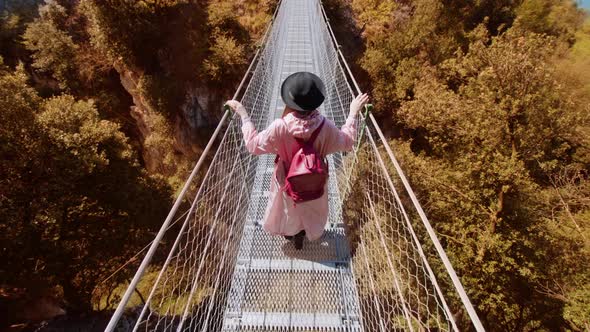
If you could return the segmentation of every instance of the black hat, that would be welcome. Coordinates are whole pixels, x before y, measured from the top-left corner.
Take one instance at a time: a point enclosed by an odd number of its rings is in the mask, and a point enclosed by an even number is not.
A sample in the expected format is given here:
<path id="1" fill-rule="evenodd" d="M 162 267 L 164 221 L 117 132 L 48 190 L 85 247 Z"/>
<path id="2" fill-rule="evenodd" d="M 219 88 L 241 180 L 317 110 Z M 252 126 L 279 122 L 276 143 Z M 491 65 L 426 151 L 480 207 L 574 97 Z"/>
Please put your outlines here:
<path id="1" fill-rule="evenodd" d="M 313 111 L 322 104 L 325 99 L 325 88 L 323 83 L 317 75 L 309 72 L 296 72 L 286 78 L 281 87 L 281 97 L 287 106 L 297 111 L 304 112 Z"/>

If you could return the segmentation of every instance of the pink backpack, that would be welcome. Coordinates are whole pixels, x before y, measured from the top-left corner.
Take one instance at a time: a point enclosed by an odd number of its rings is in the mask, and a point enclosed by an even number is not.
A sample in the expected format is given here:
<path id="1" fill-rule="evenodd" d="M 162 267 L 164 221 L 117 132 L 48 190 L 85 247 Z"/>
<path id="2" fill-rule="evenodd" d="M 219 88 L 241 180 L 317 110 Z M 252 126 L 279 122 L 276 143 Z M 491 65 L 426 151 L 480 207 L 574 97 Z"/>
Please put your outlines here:
<path id="1" fill-rule="evenodd" d="M 298 203 L 318 199 L 324 194 L 324 187 L 328 178 L 328 165 L 313 145 L 324 124 L 325 118 L 316 130 L 315 130 L 307 141 L 295 138 L 300 147 L 294 155 L 290 164 L 286 168 L 286 176 L 285 185 L 283 189 L 294 202 Z"/>

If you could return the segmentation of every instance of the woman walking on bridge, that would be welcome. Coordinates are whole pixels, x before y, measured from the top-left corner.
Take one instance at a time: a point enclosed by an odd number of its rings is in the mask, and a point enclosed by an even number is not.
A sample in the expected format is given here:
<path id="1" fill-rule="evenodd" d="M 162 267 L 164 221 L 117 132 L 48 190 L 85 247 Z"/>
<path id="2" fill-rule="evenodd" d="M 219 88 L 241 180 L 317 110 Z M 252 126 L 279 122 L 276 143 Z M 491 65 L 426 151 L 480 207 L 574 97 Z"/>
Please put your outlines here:
<path id="1" fill-rule="evenodd" d="M 244 106 L 239 101 L 231 100 L 225 103 L 240 116 L 242 121 L 242 130 L 246 146 L 249 152 L 256 155 L 267 154 L 276 154 L 277 158 L 271 184 L 269 201 L 264 217 L 263 226 L 266 231 L 275 235 L 281 235 L 293 240 L 296 249 L 302 249 L 305 235 L 311 241 L 317 240 L 323 233 L 328 218 L 327 165 L 324 159 L 328 154 L 352 150 L 356 138 L 357 126 L 356 120 L 358 113 L 368 101 L 368 96 L 364 94 L 358 96 L 352 101 L 348 118 L 340 130 L 333 122 L 321 115 L 317 109 L 325 100 L 325 86 L 319 77 L 309 72 L 297 72 L 286 78 L 281 87 L 281 97 L 286 105 L 282 118 L 274 120 L 268 128 L 258 133 Z"/>

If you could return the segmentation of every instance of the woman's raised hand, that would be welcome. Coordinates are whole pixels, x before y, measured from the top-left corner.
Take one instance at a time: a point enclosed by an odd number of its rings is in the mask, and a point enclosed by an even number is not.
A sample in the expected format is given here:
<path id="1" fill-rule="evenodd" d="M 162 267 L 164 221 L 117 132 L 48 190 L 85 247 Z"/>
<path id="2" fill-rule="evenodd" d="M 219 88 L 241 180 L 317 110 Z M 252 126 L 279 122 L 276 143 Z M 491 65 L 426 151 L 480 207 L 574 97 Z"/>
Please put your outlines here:
<path id="1" fill-rule="evenodd" d="M 351 103 L 350 108 L 350 115 L 348 116 L 355 116 L 362 110 L 369 100 L 369 98 L 368 94 L 364 93 L 363 94 L 359 94 Z"/>
<path id="2" fill-rule="evenodd" d="M 235 100 L 228 100 L 226 103 L 227 107 L 228 106 L 235 112 L 243 119 L 248 118 L 249 116 L 246 109 L 245 108 L 239 101 Z"/>

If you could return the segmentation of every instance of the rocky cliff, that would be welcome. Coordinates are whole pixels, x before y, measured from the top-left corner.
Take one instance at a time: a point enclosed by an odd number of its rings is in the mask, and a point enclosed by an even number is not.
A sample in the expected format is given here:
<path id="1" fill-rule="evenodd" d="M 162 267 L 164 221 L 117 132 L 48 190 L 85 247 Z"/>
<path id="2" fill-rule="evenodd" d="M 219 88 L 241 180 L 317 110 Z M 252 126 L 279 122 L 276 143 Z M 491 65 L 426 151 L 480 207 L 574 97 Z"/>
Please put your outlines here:
<path id="1" fill-rule="evenodd" d="M 220 96 L 206 87 L 189 88 L 184 92 L 185 100 L 178 111 L 166 117 L 159 112 L 155 111 L 141 88 L 143 74 L 140 70 L 127 67 L 120 61 L 116 61 L 114 67 L 120 75 L 121 84 L 133 99 L 133 105 L 129 111 L 135 121 L 139 132 L 143 160 L 148 171 L 169 176 L 174 175 L 178 170 L 178 165 L 183 162 L 191 164 L 202 150 L 207 135 L 217 123 L 219 114 L 214 111 L 220 109 Z"/>

